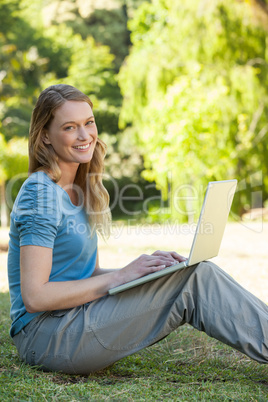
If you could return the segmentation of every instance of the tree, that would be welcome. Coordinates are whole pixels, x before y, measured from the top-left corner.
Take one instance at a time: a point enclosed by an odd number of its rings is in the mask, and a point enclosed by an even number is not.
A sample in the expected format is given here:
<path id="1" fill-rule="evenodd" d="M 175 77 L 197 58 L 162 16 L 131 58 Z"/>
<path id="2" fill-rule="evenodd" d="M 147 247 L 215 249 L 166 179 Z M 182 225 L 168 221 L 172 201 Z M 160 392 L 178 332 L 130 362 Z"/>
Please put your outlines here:
<path id="1" fill-rule="evenodd" d="M 145 160 L 144 176 L 148 179 L 156 181 L 167 197 L 171 186 L 179 195 L 183 205 L 179 204 L 179 208 L 173 208 L 174 215 L 189 215 L 194 210 L 192 203 L 185 203 L 183 198 L 186 194 L 190 200 L 199 188 L 204 188 L 208 180 L 218 180 L 236 177 L 241 183 L 239 194 L 236 198 L 236 210 L 241 214 L 247 206 L 256 206 L 261 200 L 254 201 L 255 205 L 251 203 L 251 183 L 261 185 L 263 180 L 263 197 L 268 198 L 268 127 L 267 123 L 268 111 L 268 71 L 267 32 L 255 17 L 251 7 L 248 3 L 218 0 L 211 3 L 190 0 L 182 4 L 168 0 L 154 0 L 150 3 L 143 3 L 129 24 L 133 47 L 119 75 L 119 83 L 124 97 L 122 111 L 120 117 L 121 127 L 132 124 L 136 132 L 137 141 Z M 184 187 L 180 190 L 179 185 L 191 184 L 194 188 Z"/>

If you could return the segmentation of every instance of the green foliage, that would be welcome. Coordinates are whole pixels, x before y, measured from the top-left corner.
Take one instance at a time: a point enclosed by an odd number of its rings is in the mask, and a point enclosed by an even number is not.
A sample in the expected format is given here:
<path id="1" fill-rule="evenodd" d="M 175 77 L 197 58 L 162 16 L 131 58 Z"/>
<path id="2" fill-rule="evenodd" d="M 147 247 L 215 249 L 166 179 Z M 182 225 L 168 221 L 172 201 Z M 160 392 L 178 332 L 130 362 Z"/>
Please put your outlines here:
<path id="1" fill-rule="evenodd" d="M 6 142 L 4 137 L 3 134 L 0 133 L 0 185 L 1 185 L 5 182 L 7 175 L 4 167 L 3 166 L 3 162 L 5 157 L 6 151 Z"/>
<path id="2" fill-rule="evenodd" d="M 3 160 L 3 165 L 7 173 L 7 176 L 9 179 L 16 175 L 21 175 L 19 174 L 27 173 L 28 169 L 28 143 L 27 139 L 23 138 L 14 138 L 7 143 L 4 161 Z"/>
<path id="3" fill-rule="evenodd" d="M 122 1 L 115 0 L 106 2 L 95 2 L 94 8 L 89 6 L 88 2 L 79 1 L 78 6 L 79 14 L 84 17 L 83 20 L 86 32 L 93 36 L 97 43 L 101 43 L 106 45 L 110 48 L 112 53 L 116 55 L 115 60 L 116 71 L 118 71 L 125 57 L 128 53 L 128 47 L 130 44 L 129 37 L 129 33 L 127 29 L 127 19 L 128 19 L 126 7 Z"/>
<path id="4" fill-rule="evenodd" d="M 81 34 L 82 38 L 86 39 L 89 35 L 93 37 L 97 44 L 102 44 L 108 46 L 111 52 L 115 57 L 114 62 L 115 71 L 118 71 L 124 59 L 128 53 L 128 49 L 130 44 L 129 32 L 127 28 L 127 24 L 128 18 L 132 16 L 133 12 L 144 0 L 98 0 L 94 1 L 72 0 L 52 0 L 44 8 L 43 13 L 47 25 L 51 24 L 56 25 L 64 22 L 67 26 L 72 28 L 73 32 Z"/>
<path id="5" fill-rule="evenodd" d="M 113 57 L 110 53 L 108 48 L 104 46 L 97 46 L 93 38 L 89 37 L 83 40 L 80 34 L 74 34 L 71 28 L 69 28 L 63 24 L 49 27 L 44 34 L 49 39 L 54 42 L 57 48 L 62 48 L 67 42 L 69 49 L 69 59 L 68 68 L 65 75 L 61 77 L 57 76 L 55 72 L 49 80 L 43 80 L 43 86 L 47 86 L 53 83 L 67 83 L 75 86 L 87 94 L 91 96 L 94 94 L 96 99 L 101 99 L 107 97 L 106 89 L 114 80 L 112 73 L 111 74 Z"/>
<path id="6" fill-rule="evenodd" d="M 183 4 L 167 0 L 154 0 L 150 3 L 143 3 L 129 24 L 133 47 L 119 75 L 120 86 L 124 97 L 123 106 L 120 118 L 121 127 L 131 123 L 134 127 L 138 144 L 145 160 L 144 177 L 157 182 L 168 197 L 168 186 L 178 189 L 180 185 L 187 183 L 197 188 L 204 187 L 208 180 L 221 180 L 235 177 L 239 180 L 247 178 L 259 171 L 264 177 L 268 176 L 268 138 L 267 133 L 268 101 L 268 54 L 266 46 L 268 38 L 267 32 L 254 18 L 249 3 L 217 0 L 208 7 L 196 0 L 190 0 Z M 252 189 L 248 185 L 241 195 L 250 205 L 250 193 Z M 268 195 L 268 181 L 265 177 L 263 191 L 266 199 Z M 241 207 L 238 195 L 236 201 L 237 210 Z"/>
<path id="7" fill-rule="evenodd" d="M 7 208 L 11 208 L 12 205 L 23 182 L 27 178 L 28 166 L 28 143 L 27 139 L 23 138 L 19 138 L 15 137 L 10 140 L 6 142 L 3 135 L 0 133 L 0 185 L 4 184 L 9 182 L 8 188 L 10 189 L 6 195 Z"/>

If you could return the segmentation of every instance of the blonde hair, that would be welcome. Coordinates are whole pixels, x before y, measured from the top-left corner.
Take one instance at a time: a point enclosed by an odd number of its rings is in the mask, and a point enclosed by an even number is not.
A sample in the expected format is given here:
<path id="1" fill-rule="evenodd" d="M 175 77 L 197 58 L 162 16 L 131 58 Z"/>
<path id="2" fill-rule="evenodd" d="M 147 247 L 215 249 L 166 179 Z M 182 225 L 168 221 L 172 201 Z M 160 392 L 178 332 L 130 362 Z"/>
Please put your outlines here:
<path id="1" fill-rule="evenodd" d="M 87 102 L 93 109 L 93 105 L 89 97 L 74 87 L 63 84 L 51 86 L 42 91 L 38 99 L 32 114 L 29 136 L 29 174 L 41 170 L 45 171 L 49 175 L 53 181 L 57 183 L 61 176 L 61 172 L 58 162 L 58 158 L 52 146 L 44 143 L 43 138 L 44 131 L 49 125 L 53 119 L 57 109 L 67 101 L 78 101 Z M 102 178 L 104 169 L 104 159 L 106 152 L 106 144 L 98 137 L 93 156 L 90 162 L 79 165 L 75 179 L 74 184 L 82 189 L 84 197 L 84 206 L 89 214 L 89 218 L 93 231 L 98 231 L 101 235 L 105 236 L 109 235 L 110 229 L 111 215 L 109 207 L 109 195 L 102 182 Z"/>

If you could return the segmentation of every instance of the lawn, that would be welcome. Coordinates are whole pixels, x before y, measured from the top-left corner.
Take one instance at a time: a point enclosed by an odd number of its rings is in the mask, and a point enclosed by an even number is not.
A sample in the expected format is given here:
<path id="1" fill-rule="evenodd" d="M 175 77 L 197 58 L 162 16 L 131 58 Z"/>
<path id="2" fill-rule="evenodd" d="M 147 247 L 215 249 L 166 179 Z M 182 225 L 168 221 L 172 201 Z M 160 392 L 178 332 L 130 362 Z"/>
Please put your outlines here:
<path id="1" fill-rule="evenodd" d="M 130 357 L 126 358 L 107 369 L 90 376 L 73 376 L 56 373 L 44 373 L 21 363 L 8 333 L 10 324 L 9 315 L 9 297 L 7 290 L 5 245 L 7 241 L 7 231 L 0 231 L 0 240 L 2 252 L 0 256 L 0 347 L 0 401 L 153 401 L 157 400 L 184 401 L 268 401 L 268 369 L 266 365 L 259 365 L 241 354 L 187 325 L 182 327 L 159 343 Z M 219 256 L 214 260 L 250 291 L 268 303 L 268 277 L 267 262 L 268 224 L 255 223 L 239 224 L 230 223 L 227 227 Z M 119 224 L 113 228 L 112 235 L 108 242 L 100 241 L 100 258 L 102 267 L 121 267 L 141 253 L 149 253 L 157 249 L 174 249 L 183 254 L 187 255 L 192 239 L 192 231 L 190 227 L 152 226 L 123 226 Z"/>

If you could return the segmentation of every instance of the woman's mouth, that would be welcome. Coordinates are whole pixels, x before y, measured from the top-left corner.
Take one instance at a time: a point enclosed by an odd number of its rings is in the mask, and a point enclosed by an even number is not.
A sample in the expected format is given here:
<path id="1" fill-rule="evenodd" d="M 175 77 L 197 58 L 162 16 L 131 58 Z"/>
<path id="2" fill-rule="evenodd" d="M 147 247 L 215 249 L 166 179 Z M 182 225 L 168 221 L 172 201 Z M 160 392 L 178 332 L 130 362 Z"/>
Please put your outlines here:
<path id="1" fill-rule="evenodd" d="M 89 149 L 90 145 L 89 143 L 84 145 L 73 146 L 73 148 L 81 151 L 85 151 Z"/>

